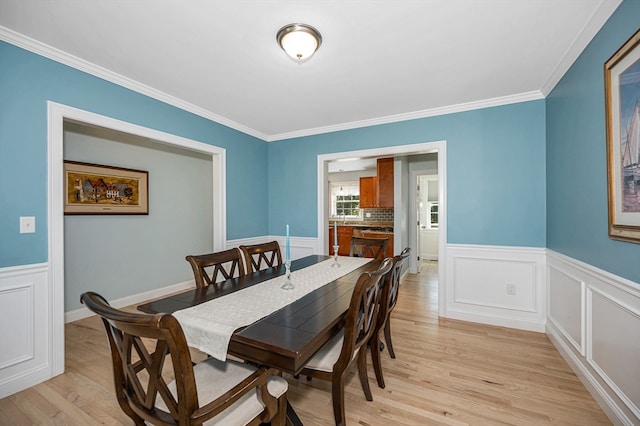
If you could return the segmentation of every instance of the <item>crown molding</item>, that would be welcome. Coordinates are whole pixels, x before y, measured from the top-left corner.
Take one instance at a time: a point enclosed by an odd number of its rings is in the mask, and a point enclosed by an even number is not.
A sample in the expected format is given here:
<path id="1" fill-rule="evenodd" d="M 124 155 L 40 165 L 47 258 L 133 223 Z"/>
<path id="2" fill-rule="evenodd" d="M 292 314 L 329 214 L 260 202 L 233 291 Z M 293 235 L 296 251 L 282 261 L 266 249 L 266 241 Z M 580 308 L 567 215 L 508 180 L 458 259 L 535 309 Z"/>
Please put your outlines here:
<path id="1" fill-rule="evenodd" d="M 150 87 L 101 67 L 18 33 L 0 25 L 0 39 L 29 51 L 147 96 L 267 142 L 310 136 L 398 122 L 437 116 L 529 101 L 543 99 L 549 94 L 612 14 L 622 2 L 622 0 L 603 0 L 568 49 L 562 59 L 545 82 L 540 90 L 441 107 L 333 125 L 277 134 L 268 135 Z"/>
<path id="2" fill-rule="evenodd" d="M 268 142 L 315 135 L 378 125 L 431 117 L 486 108 L 536 100 L 544 99 L 543 94 L 539 91 L 532 91 L 519 94 L 505 96 L 447 106 L 401 114 L 345 123 L 323 127 L 312 128 L 294 132 L 283 133 L 270 136 L 265 140 Z"/>
<path id="3" fill-rule="evenodd" d="M 566 73 L 606 22 L 613 14 L 622 2 L 622 0 L 603 0 L 566 51 L 562 58 L 543 85 L 541 91 L 544 97 L 548 96 L 553 89 Z"/>
<path id="4" fill-rule="evenodd" d="M 118 85 L 165 103 L 186 111 L 262 140 L 267 140 L 267 135 L 224 117 L 216 114 L 158 90 L 116 73 L 51 46 L 28 37 L 0 25 L 0 40 L 4 41 L 31 52 Z"/>

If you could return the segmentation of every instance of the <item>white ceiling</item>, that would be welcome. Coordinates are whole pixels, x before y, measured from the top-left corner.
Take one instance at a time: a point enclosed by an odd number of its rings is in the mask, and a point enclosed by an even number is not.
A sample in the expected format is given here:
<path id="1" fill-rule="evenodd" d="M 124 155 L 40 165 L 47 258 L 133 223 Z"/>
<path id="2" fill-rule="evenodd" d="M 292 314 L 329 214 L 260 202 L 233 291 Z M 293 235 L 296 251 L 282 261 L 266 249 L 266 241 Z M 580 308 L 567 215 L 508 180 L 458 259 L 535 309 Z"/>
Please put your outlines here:
<path id="1" fill-rule="evenodd" d="M 295 0 L 0 0 L 0 40 L 5 40 L 268 141 L 541 98 L 545 97 L 622 0 L 340 0 L 327 1 Z M 279 28 L 291 22 L 309 23 L 322 33 L 324 43 L 312 59 L 300 66 L 289 59 L 274 41 Z"/>

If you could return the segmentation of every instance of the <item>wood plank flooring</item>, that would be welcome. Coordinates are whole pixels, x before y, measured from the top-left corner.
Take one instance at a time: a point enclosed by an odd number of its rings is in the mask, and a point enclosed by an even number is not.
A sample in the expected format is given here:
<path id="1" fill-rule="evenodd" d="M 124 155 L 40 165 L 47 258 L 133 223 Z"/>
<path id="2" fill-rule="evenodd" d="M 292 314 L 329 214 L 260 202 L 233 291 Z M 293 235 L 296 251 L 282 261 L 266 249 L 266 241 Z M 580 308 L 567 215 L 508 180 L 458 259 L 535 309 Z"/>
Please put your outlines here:
<path id="1" fill-rule="evenodd" d="M 386 350 L 382 355 L 386 389 L 378 389 L 370 362 L 369 375 L 374 402 L 366 402 L 355 371 L 349 375 L 346 385 L 346 412 L 349 425 L 606 425 L 610 422 L 544 334 L 437 318 L 437 262 L 425 264 L 420 274 L 408 275 L 401 286 L 399 302 L 392 315 L 392 330 L 396 359 L 391 359 Z M 64 374 L 22 392 L 0 400 L 0 425 L 58 425 L 133 424 L 119 409 L 113 390 L 110 356 L 101 323 L 93 317 L 66 324 L 66 370 Z M 309 382 L 303 377 L 298 379 L 285 375 L 290 384 L 288 397 L 306 426 L 334 425 L 329 383 L 314 379 Z M 196 359 L 203 355 L 194 353 Z"/>

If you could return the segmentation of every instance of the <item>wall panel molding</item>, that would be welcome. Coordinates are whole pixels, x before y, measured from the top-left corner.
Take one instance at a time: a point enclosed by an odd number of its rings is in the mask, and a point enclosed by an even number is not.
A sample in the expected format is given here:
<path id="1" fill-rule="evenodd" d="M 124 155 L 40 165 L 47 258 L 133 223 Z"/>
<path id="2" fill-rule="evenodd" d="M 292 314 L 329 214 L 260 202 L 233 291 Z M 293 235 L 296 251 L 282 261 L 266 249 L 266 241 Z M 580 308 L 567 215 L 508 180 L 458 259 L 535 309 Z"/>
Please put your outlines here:
<path id="1" fill-rule="evenodd" d="M 37 264 L 24 266 L 5 268 L 0 269 L 0 343 L 2 347 L 0 354 L 0 399 L 48 379 L 52 369 L 47 333 L 49 316 L 49 308 L 48 269 L 46 264 Z"/>
<path id="2" fill-rule="evenodd" d="M 581 355 L 585 356 L 585 335 L 586 331 L 585 312 L 586 283 L 582 280 L 573 276 L 565 271 L 551 264 L 549 264 L 547 274 L 547 282 L 553 282 L 554 286 L 549 286 L 547 293 L 547 308 L 548 306 L 547 318 Z"/>
<path id="3" fill-rule="evenodd" d="M 514 247 L 467 245 L 447 245 L 445 260 L 446 275 L 446 317 L 488 324 L 542 332 L 544 328 L 546 309 L 545 264 L 545 249 Z"/>
<path id="4" fill-rule="evenodd" d="M 639 420 L 640 417 L 640 311 L 631 307 L 600 291 L 588 289 L 587 300 L 587 328 L 589 337 L 586 357 L 587 361 Z M 616 350 L 622 344 L 629 350 Z"/>
<path id="5" fill-rule="evenodd" d="M 3 283 L 0 287 L 0 341 L 12 343 L 5 345 L 0 353 L 0 370 L 2 370 L 35 357 L 34 350 L 35 329 L 33 321 L 34 311 L 34 292 L 35 282 L 28 280 L 27 282 L 15 283 Z"/>
<path id="6" fill-rule="evenodd" d="M 547 255 L 549 308 L 546 333 L 564 358 L 570 365 L 603 409 L 615 424 L 632 425 L 640 424 L 640 335 L 640 285 L 561 254 L 550 250 Z M 575 340 L 576 330 L 582 330 L 580 345 Z"/>

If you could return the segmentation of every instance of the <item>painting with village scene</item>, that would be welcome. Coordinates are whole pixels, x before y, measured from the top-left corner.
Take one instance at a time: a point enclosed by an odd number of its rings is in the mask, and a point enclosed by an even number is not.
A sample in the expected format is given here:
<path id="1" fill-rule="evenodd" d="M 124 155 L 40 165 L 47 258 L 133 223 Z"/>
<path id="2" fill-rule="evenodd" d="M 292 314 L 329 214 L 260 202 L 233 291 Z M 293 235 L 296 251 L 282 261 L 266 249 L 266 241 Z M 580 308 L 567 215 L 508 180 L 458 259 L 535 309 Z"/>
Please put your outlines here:
<path id="1" fill-rule="evenodd" d="M 640 243 L 640 29 L 605 63 L 605 80 L 607 119 L 608 186 L 609 192 L 609 234 L 611 238 Z"/>
<path id="2" fill-rule="evenodd" d="M 64 161 L 65 193 L 64 214 L 148 214 L 148 172 L 137 170 L 87 163 L 68 161 Z"/>

